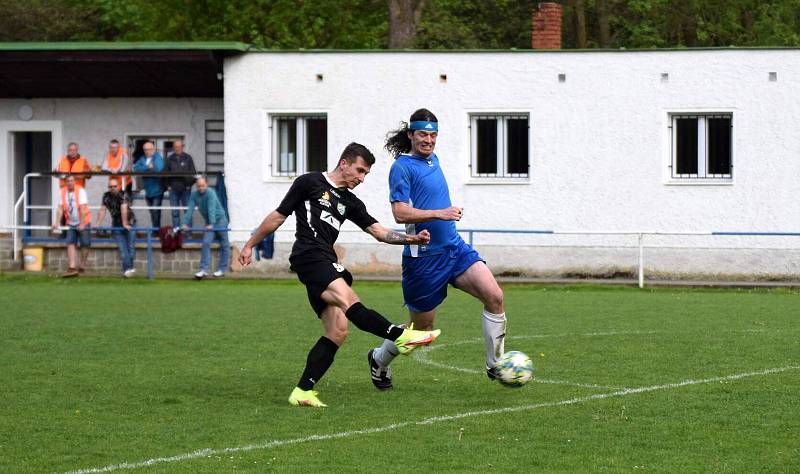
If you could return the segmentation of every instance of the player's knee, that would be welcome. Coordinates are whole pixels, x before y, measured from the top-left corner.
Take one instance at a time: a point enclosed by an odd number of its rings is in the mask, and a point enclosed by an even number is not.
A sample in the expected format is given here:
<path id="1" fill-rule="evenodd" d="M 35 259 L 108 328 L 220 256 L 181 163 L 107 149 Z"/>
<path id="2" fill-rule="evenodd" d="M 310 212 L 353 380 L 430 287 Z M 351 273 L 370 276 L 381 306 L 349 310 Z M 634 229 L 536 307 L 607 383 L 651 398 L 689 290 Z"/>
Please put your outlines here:
<path id="1" fill-rule="evenodd" d="M 326 337 L 332 341 L 340 347 L 344 344 L 348 335 L 348 329 L 346 326 L 339 328 L 333 328 L 329 329 L 326 333 Z"/>
<path id="2" fill-rule="evenodd" d="M 503 291 L 499 286 L 495 286 L 485 294 L 485 298 L 484 303 L 487 309 L 494 313 L 499 313 L 503 312 L 504 300 L 504 295 Z"/>

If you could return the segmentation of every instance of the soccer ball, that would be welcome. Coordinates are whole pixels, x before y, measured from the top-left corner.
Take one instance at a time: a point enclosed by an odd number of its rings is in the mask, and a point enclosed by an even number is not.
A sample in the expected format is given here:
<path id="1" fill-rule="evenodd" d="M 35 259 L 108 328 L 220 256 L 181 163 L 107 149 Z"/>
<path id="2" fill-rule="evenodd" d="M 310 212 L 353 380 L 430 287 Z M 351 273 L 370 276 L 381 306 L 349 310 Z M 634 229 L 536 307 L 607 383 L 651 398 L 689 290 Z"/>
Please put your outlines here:
<path id="1" fill-rule="evenodd" d="M 525 354 L 519 351 L 508 351 L 498 361 L 495 366 L 495 374 L 498 381 L 507 386 L 512 387 L 521 387 L 531 380 L 533 376 L 533 365 L 531 359 Z"/>

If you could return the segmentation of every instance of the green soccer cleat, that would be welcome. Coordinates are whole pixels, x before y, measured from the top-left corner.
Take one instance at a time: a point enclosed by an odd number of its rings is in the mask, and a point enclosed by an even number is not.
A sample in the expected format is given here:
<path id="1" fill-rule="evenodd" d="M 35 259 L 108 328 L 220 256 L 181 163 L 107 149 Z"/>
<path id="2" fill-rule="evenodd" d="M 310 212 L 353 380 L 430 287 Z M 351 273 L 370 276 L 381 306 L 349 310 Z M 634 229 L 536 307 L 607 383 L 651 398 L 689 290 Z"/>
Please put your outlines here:
<path id="1" fill-rule="evenodd" d="M 394 341 L 401 355 L 408 355 L 415 349 L 420 346 L 427 346 L 436 340 L 442 331 L 438 329 L 431 331 L 421 331 L 413 329 L 413 323 Z"/>
<path id="2" fill-rule="evenodd" d="M 291 405 L 296 406 L 303 406 L 319 408 L 322 407 L 327 407 L 327 405 L 317 398 L 318 392 L 312 390 L 304 391 L 297 387 L 295 387 L 288 400 Z"/>

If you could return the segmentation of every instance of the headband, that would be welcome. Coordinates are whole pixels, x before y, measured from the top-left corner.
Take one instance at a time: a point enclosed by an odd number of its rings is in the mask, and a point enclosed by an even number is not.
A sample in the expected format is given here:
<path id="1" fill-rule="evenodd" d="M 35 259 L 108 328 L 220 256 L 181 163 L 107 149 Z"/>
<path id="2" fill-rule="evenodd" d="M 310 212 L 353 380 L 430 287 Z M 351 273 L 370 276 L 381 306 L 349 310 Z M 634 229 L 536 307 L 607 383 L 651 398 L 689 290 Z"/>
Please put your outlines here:
<path id="1" fill-rule="evenodd" d="M 424 121 L 412 121 L 409 126 L 410 130 L 414 131 L 418 130 L 432 132 L 438 132 L 438 122 Z"/>

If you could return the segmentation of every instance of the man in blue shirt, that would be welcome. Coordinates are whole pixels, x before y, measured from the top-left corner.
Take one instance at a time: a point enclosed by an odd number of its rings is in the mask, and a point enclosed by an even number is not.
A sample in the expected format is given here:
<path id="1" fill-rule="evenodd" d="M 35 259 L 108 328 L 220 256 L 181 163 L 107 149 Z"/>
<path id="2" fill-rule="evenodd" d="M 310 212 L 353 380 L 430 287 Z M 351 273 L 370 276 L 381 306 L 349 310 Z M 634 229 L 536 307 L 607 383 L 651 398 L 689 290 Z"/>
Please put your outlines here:
<path id="1" fill-rule="evenodd" d="M 151 220 L 151 227 L 160 228 L 162 197 L 163 199 L 163 191 L 160 177 L 144 177 L 142 180 L 144 185 L 146 202 L 149 209 Z M 164 161 L 162 155 L 156 151 L 154 142 L 146 141 L 143 146 L 144 153 L 134 164 L 132 171 L 142 173 L 161 173 L 164 169 Z"/>
<path id="2" fill-rule="evenodd" d="M 205 178 L 199 178 L 196 182 L 196 190 L 191 193 L 187 206 L 187 210 L 182 219 L 182 227 L 184 231 L 188 231 L 191 225 L 193 213 L 195 206 L 206 222 L 201 252 L 200 270 L 194 275 L 197 280 L 207 277 L 211 262 L 210 246 L 216 237 L 220 242 L 218 266 L 213 276 L 217 278 L 223 277 L 229 266 L 230 260 L 230 245 L 227 232 L 228 222 L 225 211 L 215 191 L 207 186 Z"/>
<path id="3" fill-rule="evenodd" d="M 390 134 L 385 147 L 396 159 L 389 173 L 390 200 L 393 214 L 397 223 L 405 224 L 408 233 L 429 231 L 431 241 L 425 245 L 406 245 L 402 257 L 402 284 L 405 303 L 409 310 L 415 329 L 432 330 L 436 309 L 446 297 L 449 284 L 479 299 L 485 305 L 482 314 L 486 353 L 486 366 L 488 378 L 495 379 L 494 365 L 504 352 L 506 322 L 503 293 L 492 274 L 478 253 L 459 236 L 454 223 L 462 218 L 463 208 L 452 205 L 447 183 L 434 150 L 438 134 L 438 121 L 434 114 L 426 109 L 419 109 L 411 115 L 409 124 Z M 368 357 L 373 385 L 382 390 L 392 388 L 392 375 L 389 364 L 399 352 L 391 341 L 385 340 L 381 347 L 369 350 Z"/>

